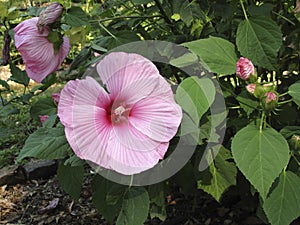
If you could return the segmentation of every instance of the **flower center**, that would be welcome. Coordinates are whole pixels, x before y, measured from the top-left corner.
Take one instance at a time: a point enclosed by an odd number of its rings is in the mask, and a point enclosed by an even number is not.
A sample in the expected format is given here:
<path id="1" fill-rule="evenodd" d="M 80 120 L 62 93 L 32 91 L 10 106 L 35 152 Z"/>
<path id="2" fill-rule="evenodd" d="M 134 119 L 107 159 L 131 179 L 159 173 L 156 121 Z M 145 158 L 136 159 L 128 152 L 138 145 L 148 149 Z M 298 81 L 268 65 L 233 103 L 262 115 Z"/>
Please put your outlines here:
<path id="1" fill-rule="evenodd" d="M 113 105 L 111 107 L 111 111 L 110 115 L 111 123 L 114 125 L 119 125 L 127 123 L 129 115 L 130 109 L 128 108 L 126 108 L 125 104 L 119 104 L 113 103 Z"/>

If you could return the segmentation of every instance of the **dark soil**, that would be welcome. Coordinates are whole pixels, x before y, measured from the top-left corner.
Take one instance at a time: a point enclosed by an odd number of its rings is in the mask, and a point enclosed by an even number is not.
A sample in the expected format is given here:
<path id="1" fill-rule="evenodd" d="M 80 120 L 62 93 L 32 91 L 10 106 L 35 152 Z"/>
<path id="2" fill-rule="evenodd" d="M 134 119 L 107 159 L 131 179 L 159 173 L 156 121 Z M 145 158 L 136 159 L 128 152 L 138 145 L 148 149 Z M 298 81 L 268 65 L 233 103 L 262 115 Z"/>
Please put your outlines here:
<path id="1" fill-rule="evenodd" d="M 0 187 L 0 224 L 23 224 L 30 225 L 57 224 L 70 224 L 74 225 L 85 224 L 95 224 L 106 225 L 108 224 L 92 204 L 92 198 L 90 185 L 90 181 L 86 180 L 78 202 L 74 202 L 71 197 L 64 192 L 59 185 L 56 177 L 45 180 L 32 180 L 25 183 L 12 186 L 4 186 Z M 166 197 L 168 218 L 163 222 L 158 219 L 148 220 L 144 225 L 190 225 L 194 224 L 205 225 L 219 225 L 223 224 L 238 225 L 259 225 L 264 223 L 256 217 L 252 204 L 245 205 L 245 201 L 235 196 L 229 195 L 225 197 L 221 205 L 207 194 L 199 190 L 194 198 L 184 196 L 178 192 L 174 191 L 174 194 L 168 196 L 171 200 Z"/>

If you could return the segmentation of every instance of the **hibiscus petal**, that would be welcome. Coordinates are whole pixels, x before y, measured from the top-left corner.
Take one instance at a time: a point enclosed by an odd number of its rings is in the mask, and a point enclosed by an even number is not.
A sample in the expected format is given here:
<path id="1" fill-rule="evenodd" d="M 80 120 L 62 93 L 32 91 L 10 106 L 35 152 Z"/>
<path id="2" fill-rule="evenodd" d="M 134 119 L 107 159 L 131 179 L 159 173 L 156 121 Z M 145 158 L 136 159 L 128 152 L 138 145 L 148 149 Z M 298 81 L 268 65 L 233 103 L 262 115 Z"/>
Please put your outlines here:
<path id="1" fill-rule="evenodd" d="M 110 139 L 108 146 L 113 146 L 113 148 L 108 149 L 107 154 L 109 154 L 109 160 L 108 164 L 105 168 L 114 170 L 122 174 L 129 175 L 136 174 L 142 172 L 151 168 L 155 166 L 159 161 L 167 150 L 168 146 L 168 143 L 163 143 L 159 144 L 156 148 L 149 152 L 145 152 L 137 151 L 129 149 L 121 143 L 120 143 L 115 139 Z"/>
<path id="2" fill-rule="evenodd" d="M 108 105 L 109 105 L 111 101 L 108 95 L 105 91 L 96 80 L 91 77 L 87 76 L 87 77 L 79 82 L 76 92 L 76 94 L 74 97 L 74 105 L 86 105 L 97 106 L 103 109 L 106 109 Z"/>
<path id="3" fill-rule="evenodd" d="M 159 76 L 159 72 L 154 64 L 149 60 L 144 57 L 137 54 L 132 53 L 116 52 L 112 52 L 103 58 L 97 65 L 97 71 L 101 79 L 106 85 L 112 97 L 112 98 L 116 98 L 117 95 L 125 89 L 130 89 L 128 88 L 134 87 L 138 84 L 137 80 L 148 79 L 153 76 L 153 80 L 148 80 L 149 90 L 155 86 L 157 81 L 152 81 Z"/>
<path id="4" fill-rule="evenodd" d="M 76 93 L 77 85 L 78 87 L 79 80 L 72 80 L 68 82 L 62 90 L 60 96 L 60 100 L 58 104 L 58 115 L 62 124 L 65 126 L 70 126 L 72 123 L 72 108 L 74 97 Z"/>
<path id="5" fill-rule="evenodd" d="M 108 157 L 106 153 L 107 145 L 107 140 L 109 140 L 111 131 L 111 126 L 107 123 L 106 118 L 106 114 L 105 110 L 95 106 L 93 107 L 89 105 L 85 106 L 76 106 L 72 107 L 74 120 L 72 126 L 66 128 L 65 130 L 67 139 L 69 143 L 76 155 L 82 159 L 89 160 L 97 163 L 101 166 L 107 165 Z"/>
<path id="6" fill-rule="evenodd" d="M 135 128 L 142 133 L 154 140 L 162 142 L 168 142 L 176 133 L 182 118 L 182 113 L 181 109 L 175 102 L 171 103 L 163 98 L 155 97 L 149 97 L 135 104 L 131 111 L 131 115 L 129 121 L 132 125 Z"/>
<path id="7" fill-rule="evenodd" d="M 125 147 L 134 151 L 140 151 L 147 152 L 151 151 L 159 146 L 161 143 L 152 139 L 145 135 L 134 127 L 129 123 L 125 124 L 119 125 L 112 127 L 113 131 L 114 139 L 115 139 Z"/>

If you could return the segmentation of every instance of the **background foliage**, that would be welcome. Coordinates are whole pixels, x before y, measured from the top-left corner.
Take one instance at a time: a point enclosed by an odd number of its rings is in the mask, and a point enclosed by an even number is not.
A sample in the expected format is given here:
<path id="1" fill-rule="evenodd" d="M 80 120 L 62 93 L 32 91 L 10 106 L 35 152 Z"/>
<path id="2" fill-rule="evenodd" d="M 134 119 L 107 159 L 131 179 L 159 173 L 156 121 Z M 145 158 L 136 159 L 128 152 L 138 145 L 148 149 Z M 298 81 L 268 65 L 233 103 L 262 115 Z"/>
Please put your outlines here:
<path id="1" fill-rule="evenodd" d="M 84 174 L 85 163 L 78 159 L 72 152 L 64 136 L 63 129 L 56 116 L 57 105 L 51 99 L 51 93 L 60 89 L 66 81 L 81 77 L 85 70 L 96 58 L 94 53 L 102 54 L 122 44 L 140 40 L 162 40 L 179 44 L 189 49 L 193 54 L 184 55 L 181 59 L 171 61 L 173 66 L 157 64 L 162 75 L 183 88 L 192 99 L 197 108 L 198 115 L 193 115 L 185 101 L 180 102 L 180 92 L 176 93 L 175 98 L 185 111 L 182 126 L 189 122 L 200 128 L 200 135 L 196 136 L 192 132 L 181 135 L 196 139 L 199 146 L 194 156 L 180 173 L 171 178 L 181 182 L 165 182 L 147 187 L 127 187 L 113 183 L 97 175 L 93 175 L 93 200 L 100 213 L 111 223 L 124 224 L 143 224 L 147 217 L 157 217 L 162 220 L 166 219 L 165 200 L 165 191 L 172 185 L 179 187 L 181 191 L 201 189 L 209 193 L 218 201 L 222 201 L 222 196 L 231 186 L 240 185 L 236 177 L 241 176 L 250 188 L 252 197 L 257 200 L 257 215 L 267 223 L 284 225 L 289 224 L 300 215 L 299 167 L 300 163 L 300 119 L 299 115 L 300 99 L 299 66 L 300 60 L 300 14 L 295 10 L 296 2 L 292 0 L 277 1 L 273 0 L 213 0 L 137 0 L 123 1 L 119 0 L 95 1 L 86 1 L 60 1 L 65 10 L 61 26 L 66 36 L 70 38 L 72 49 L 61 70 L 49 76 L 40 84 L 31 85 L 22 65 L 22 59 L 13 44 L 13 28 L 21 21 L 38 15 L 45 3 L 41 1 L 0 1 L 1 36 L 3 40 L 0 44 L 3 50 L 1 63 L 9 67 L 12 74 L 8 80 L 1 78 L 0 83 L 1 102 L 0 106 L 0 142 L 1 146 L 0 159 L 3 165 L 11 163 L 19 163 L 27 157 L 61 159 L 58 176 L 62 186 L 73 198 L 78 198 Z M 175 68 L 187 66 L 199 59 L 221 85 L 227 108 L 227 126 L 225 138 L 219 153 L 213 163 L 204 171 L 198 171 L 198 165 L 208 138 L 211 122 L 211 116 L 208 110 L 216 95 L 216 90 L 210 89 L 211 100 L 203 93 L 203 88 L 210 84 L 205 78 L 192 77 Z M 235 76 L 236 62 L 240 56 L 247 57 L 255 65 L 260 84 L 269 84 L 279 93 L 279 101 L 274 111 L 266 111 L 260 99 L 255 97 L 245 90 L 246 83 Z M 42 125 L 39 120 L 39 115 L 50 115 L 49 119 Z M 13 81 L 20 84 L 19 89 L 14 89 L 9 81 Z M 18 154 L 18 149 L 22 150 L 14 162 L 14 157 Z"/>

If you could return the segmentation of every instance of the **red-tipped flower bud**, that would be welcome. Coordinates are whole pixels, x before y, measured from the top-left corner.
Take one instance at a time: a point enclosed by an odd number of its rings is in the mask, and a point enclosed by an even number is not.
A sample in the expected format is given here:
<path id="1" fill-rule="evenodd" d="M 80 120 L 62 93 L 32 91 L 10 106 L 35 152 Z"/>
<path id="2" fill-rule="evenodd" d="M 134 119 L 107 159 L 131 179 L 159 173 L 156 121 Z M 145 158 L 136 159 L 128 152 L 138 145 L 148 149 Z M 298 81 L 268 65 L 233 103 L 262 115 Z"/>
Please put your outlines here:
<path id="1" fill-rule="evenodd" d="M 59 3 L 55 2 L 48 6 L 40 13 L 37 25 L 40 32 L 43 32 L 43 27 L 52 24 L 57 21 L 58 21 L 63 12 L 63 8 Z"/>
<path id="2" fill-rule="evenodd" d="M 236 72 L 237 76 L 244 80 L 248 80 L 252 74 L 254 77 L 255 72 L 254 70 L 254 66 L 251 61 L 246 58 L 242 57 L 240 57 L 240 58 L 236 65 Z"/>
<path id="3" fill-rule="evenodd" d="M 56 92 L 58 93 L 54 93 L 51 95 L 54 102 L 57 104 L 59 103 L 60 96 L 60 92 Z"/>
<path id="4" fill-rule="evenodd" d="M 255 88 L 256 88 L 256 84 L 255 84 L 251 83 L 253 84 L 248 84 L 246 87 L 247 91 L 252 94 L 254 94 Z"/>
<path id="5" fill-rule="evenodd" d="M 39 115 L 40 122 L 43 123 L 50 117 L 47 115 Z"/>
<path id="6" fill-rule="evenodd" d="M 276 93 L 274 92 L 269 92 L 265 93 L 263 100 L 262 98 L 262 103 L 265 110 L 267 111 L 271 111 L 275 109 L 277 105 L 278 101 L 278 98 Z"/>

